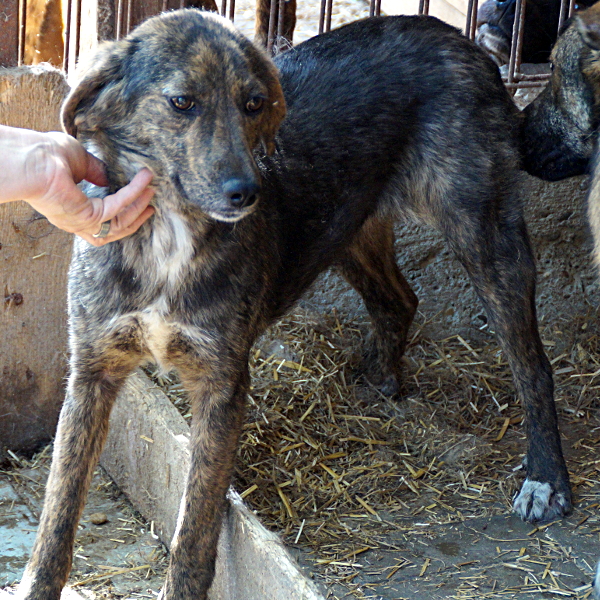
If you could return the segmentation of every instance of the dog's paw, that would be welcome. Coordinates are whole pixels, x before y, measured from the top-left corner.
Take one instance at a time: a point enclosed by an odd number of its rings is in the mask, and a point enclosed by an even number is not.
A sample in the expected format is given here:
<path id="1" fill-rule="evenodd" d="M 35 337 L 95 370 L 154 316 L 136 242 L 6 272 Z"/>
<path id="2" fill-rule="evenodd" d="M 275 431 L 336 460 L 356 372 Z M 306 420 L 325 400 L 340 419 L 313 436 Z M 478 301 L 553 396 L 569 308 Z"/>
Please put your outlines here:
<path id="1" fill-rule="evenodd" d="M 570 500 L 566 495 L 554 489 L 550 483 L 543 483 L 526 479 L 519 494 L 515 498 L 513 504 L 513 509 L 524 521 L 533 522 L 548 521 L 553 519 L 562 517 L 570 513 L 572 508 Z"/>
<path id="2" fill-rule="evenodd" d="M 600 600 L 600 561 L 596 566 L 596 571 L 592 583 L 592 597 L 596 600 Z"/>
<path id="3" fill-rule="evenodd" d="M 397 378 L 392 375 L 388 375 L 390 376 L 385 377 L 381 383 L 378 387 L 380 392 L 386 397 L 391 398 L 399 394 L 400 389 L 400 385 Z"/>

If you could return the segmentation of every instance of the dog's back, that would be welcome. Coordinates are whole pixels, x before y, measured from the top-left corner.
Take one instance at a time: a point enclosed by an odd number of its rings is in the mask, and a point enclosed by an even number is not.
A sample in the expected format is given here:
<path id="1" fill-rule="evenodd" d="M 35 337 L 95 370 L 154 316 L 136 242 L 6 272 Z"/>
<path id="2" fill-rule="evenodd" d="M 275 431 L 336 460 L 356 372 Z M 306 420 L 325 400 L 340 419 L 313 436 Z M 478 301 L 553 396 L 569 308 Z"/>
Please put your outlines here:
<path id="1" fill-rule="evenodd" d="M 482 205 L 495 201 L 489 197 L 488 183 L 492 177 L 508 189 L 513 186 L 518 158 L 518 125 L 515 108 L 492 61 L 451 26 L 431 17 L 383 17 L 352 23 L 323 36 L 318 36 L 275 58 L 289 111 L 277 135 L 277 154 L 263 160 L 263 202 L 275 202 L 272 208 L 285 224 L 286 238 L 282 238 L 286 287 L 296 285 L 333 258 L 335 248 L 344 248 L 367 217 L 377 211 L 416 217 L 433 224 L 432 212 L 460 197 L 467 212 L 471 203 Z M 295 297 L 303 290 L 293 289 L 279 297 Z M 308 271 L 299 277 L 292 275 L 298 269 Z"/>

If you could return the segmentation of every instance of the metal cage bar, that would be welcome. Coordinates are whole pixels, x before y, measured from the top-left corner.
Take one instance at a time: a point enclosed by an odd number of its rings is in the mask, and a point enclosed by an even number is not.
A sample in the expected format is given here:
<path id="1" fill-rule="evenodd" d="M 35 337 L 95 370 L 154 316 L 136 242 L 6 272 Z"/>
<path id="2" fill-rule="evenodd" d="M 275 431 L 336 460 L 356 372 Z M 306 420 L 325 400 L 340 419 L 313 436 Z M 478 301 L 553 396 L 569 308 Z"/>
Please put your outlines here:
<path id="1" fill-rule="evenodd" d="M 18 65 L 22 65 L 24 61 L 25 52 L 26 34 L 27 12 L 27 7 L 26 0 L 19 0 L 19 11 L 18 34 L 18 57 L 17 61 Z"/>
<path id="2" fill-rule="evenodd" d="M 544 86 L 549 78 L 549 74 L 528 75 L 521 73 L 521 61 L 527 0 L 516 0 L 511 51 L 505 83 L 509 89 L 540 87 Z M 126 35 L 139 20 L 157 12 L 168 10 L 174 4 L 166 0 L 158 0 L 149 3 L 145 0 L 115 0 L 112 2 L 114 21 L 114 37 L 119 39 Z M 86 0 L 69 0 L 64 18 L 65 40 L 63 67 L 66 70 L 74 64 L 71 56 L 77 60 L 80 51 L 82 8 Z M 25 52 L 26 12 L 28 0 L 4 0 L 9 4 L 14 5 L 16 22 L 9 23 L 11 28 L 6 28 L 14 42 L 9 39 L 8 51 L 0 47 L 0 57 L 12 52 L 13 59 L 4 59 L 6 63 L 22 64 Z M 279 41 L 283 37 L 285 29 L 285 0 L 273 0 L 270 8 L 267 47 L 269 52 L 276 53 L 283 50 Z M 318 29 L 319 34 L 331 30 L 334 5 L 334 0 L 321 0 L 320 5 Z M 468 0 L 465 28 L 465 35 L 471 39 L 475 39 L 477 27 L 478 0 Z M 575 0 L 561 0 L 558 27 L 560 32 L 575 10 Z M 235 16 L 236 6 L 235 0 L 220 0 L 220 14 L 233 20 Z M 381 15 L 381 0 L 369 0 L 369 15 L 376 16 Z M 419 0 L 418 15 L 429 15 L 430 0 Z M 175 6 L 186 6 L 186 0 L 176 0 Z"/>

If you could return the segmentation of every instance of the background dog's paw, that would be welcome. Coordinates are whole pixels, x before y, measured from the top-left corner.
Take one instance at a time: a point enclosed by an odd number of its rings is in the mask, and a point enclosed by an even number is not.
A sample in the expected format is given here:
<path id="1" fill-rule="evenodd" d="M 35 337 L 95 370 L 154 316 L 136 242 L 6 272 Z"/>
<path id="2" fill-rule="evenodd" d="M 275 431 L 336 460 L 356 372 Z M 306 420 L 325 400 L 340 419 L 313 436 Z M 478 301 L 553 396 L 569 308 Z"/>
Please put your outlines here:
<path id="1" fill-rule="evenodd" d="M 516 497 L 513 504 L 513 509 L 524 521 L 533 522 L 548 521 L 553 519 L 562 517 L 570 513 L 572 508 L 571 501 L 565 494 L 554 489 L 550 483 L 543 483 L 526 479 L 519 494 Z"/>
<path id="2" fill-rule="evenodd" d="M 592 582 L 593 589 L 593 593 L 592 595 L 596 600 L 600 600 L 600 562 L 599 562 L 596 567 L 596 572 L 594 578 Z"/>
<path id="3" fill-rule="evenodd" d="M 374 335 L 371 332 L 366 339 L 363 348 L 361 358 L 356 370 L 357 378 L 362 378 L 387 398 L 391 398 L 399 394 L 400 388 L 400 380 L 396 373 L 390 373 L 388 369 L 383 369 L 379 357 Z"/>
<path id="4" fill-rule="evenodd" d="M 390 376 L 385 377 L 382 382 L 378 386 L 379 390 L 385 397 L 391 398 L 399 394 L 400 389 L 400 385 L 397 378 L 392 375 L 388 375 Z"/>

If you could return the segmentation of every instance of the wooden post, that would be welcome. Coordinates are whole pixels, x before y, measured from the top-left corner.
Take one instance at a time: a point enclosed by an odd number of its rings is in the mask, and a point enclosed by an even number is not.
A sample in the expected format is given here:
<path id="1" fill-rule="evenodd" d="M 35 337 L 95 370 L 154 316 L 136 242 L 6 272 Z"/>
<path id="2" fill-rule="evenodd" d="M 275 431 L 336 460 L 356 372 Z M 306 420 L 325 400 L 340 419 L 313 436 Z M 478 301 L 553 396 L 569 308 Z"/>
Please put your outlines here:
<path id="1" fill-rule="evenodd" d="M 66 280 L 73 236 L 56 229 L 24 202 L 0 204 L 0 445 L 13 450 L 31 450 L 52 437 L 64 394 L 67 346 L 66 317 Z M 60 104 L 69 90 L 61 71 L 46 67 L 17 67 L 0 71 L 0 123 L 44 131 L 61 129 L 58 118 Z"/>
<path id="2" fill-rule="evenodd" d="M 20 21 L 19 16 L 19 0 L 2 0 L 2 4 L 0 10 L 0 66 L 9 67 L 17 66 L 19 62 L 19 25 Z"/>

